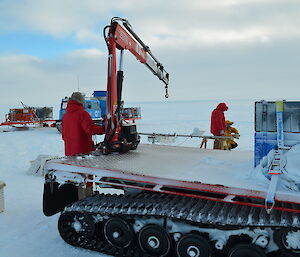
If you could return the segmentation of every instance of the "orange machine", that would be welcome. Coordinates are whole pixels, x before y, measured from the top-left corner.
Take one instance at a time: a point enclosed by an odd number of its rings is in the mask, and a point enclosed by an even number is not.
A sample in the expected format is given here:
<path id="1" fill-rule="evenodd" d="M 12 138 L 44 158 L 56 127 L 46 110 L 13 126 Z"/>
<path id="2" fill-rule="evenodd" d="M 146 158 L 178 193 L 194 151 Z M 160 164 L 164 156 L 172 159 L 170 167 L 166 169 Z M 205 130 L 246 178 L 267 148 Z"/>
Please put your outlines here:
<path id="1" fill-rule="evenodd" d="M 31 108 L 13 108 L 15 109 L 10 109 L 8 114 L 6 116 L 6 122 L 30 122 L 38 120 L 38 118 L 36 114 L 35 109 Z"/>
<path id="2" fill-rule="evenodd" d="M 0 122 L 0 126 L 11 126 L 24 127 L 28 125 L 37 125 L 48 126 L 47 122 L 55 122 L 55 120 L 53 120 L 53 107 L 30 107 L 26 105 L 25 105 L 21 102 L 23 106 L 23 108 L 16 108 L 10 109 L 8 114 L 6 114 L 5 118 L 5 122 L 1 123 Z"/>

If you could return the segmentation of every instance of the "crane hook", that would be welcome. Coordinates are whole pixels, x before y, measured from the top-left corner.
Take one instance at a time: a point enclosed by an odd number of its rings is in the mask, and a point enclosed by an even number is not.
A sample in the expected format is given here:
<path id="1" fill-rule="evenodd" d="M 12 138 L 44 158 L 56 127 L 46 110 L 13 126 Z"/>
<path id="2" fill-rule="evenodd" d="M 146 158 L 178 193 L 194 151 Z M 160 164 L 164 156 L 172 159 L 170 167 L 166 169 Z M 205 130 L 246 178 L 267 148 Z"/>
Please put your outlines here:
<path id="1" fill-rule="evenodd" d="M 168 98 L 169 97 L 168 90 L 168 86 L 166 84 L 165 89 L 166 91 L 165 98 Z"/>

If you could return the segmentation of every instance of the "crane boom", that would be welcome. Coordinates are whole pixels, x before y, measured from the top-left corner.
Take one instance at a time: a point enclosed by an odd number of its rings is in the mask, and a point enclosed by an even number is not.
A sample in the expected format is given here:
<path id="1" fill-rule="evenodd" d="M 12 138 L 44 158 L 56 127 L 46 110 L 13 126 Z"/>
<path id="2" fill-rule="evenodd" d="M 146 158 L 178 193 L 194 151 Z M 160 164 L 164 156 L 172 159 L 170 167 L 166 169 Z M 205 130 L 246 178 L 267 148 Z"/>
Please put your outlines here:
<path id="1" fill-rule="evenodd" d="M 100 145 L 99 149 L 104 153 L 108 153 L 112 151 L 117 151 L 122 152 L 134 149 L 136 148 L 139 142 L 139 137 L 136 131 L 135 125 L 123 125 L 121 116 L 122 100 L 123 70 L 122 71 L 123 61 L 123 54 L 124 50 L 128 50 L 156 76 L 164 83 L 166 92 L 165 96 L 167 99 L 168 95 L 169 73 L 166 72 L 163 66 L 152 53 L 149 47 L 144 44 L 143 42 L 132 29 L 128 21 L 121 18 L 115 17 L 111 19 L 111 24 L 104 28 L 104 35 L 108 50 L 108 64 L 107 87 L 107 104 L 106 108 L 105 139 Z M 117 50 L 120 50 L 119 70 L 117 72 Z"/>
<path id="2" fill-rule="evenodd" d="M 132 30 L 131 26 L 127 20 L 121 19 L 122 23 L 126 30 L 117 22 L 115 20 L 120 18 L 112 18 L 113 26 L 116 26 L 115 31 L 115 41 L 118 46 L 118 48 L 128 50 L 142 63 L 146 65 L 151 71 L 155 75 L 161 80 L 163 81 L 166 86 L 169 84 L 169 74 L 165 71 L 163 66 L 154 56 L 151 51 L 149 47 L 145 45 L 143 41 L 138 37 L 136 33 Z"/>

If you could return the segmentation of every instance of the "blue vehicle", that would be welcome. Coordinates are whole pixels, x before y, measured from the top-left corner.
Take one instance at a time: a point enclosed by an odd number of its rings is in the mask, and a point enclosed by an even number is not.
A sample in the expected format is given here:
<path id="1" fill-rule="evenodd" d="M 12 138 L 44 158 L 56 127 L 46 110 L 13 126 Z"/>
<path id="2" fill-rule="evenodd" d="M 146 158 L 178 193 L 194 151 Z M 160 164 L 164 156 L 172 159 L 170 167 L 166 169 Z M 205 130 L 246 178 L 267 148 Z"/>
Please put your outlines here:
<path id="1" fill-rule="evenodd" d="M 105 118 L 106 108 L 106 91 L 94 91 L 93 96 L 94 97 L 85 97 L 84 104 L 83 102 L 84 108 L 88 113 L 89 113 L 93 120 L 98 120 L 103 119 Z M 59 120 L 61 121 L 64 114 L 66 110 L 67 104 L 67 103 L 69 99 L 70 98 L 66 97 L 62 99 L 61 105 L 59 113 Z"/>
<path id="2" fill-rule="evenodd" d="M 106 113 L 106 100 L 107 92 L 105 91 L 94 91 L 93 96 L 94 98 L 98 99 L 101 111 L 101 118 L 103 118 L 104 120 Z"/>
<path id="3" fill-rule="evenodd" d="M 83 105 L 85 110 L 89 113 L 91 117 L 95 122 L 96 123 L 100 123 L 104 120 L 106 113 L 106 91 L 94 91 L 93 96 L 94 97 L 85 97 Z M 66 97 L 62 99 L 59 114 L 59 119 L 56 123 L 57 130 L 61 132 L 61 123 L 63 116 L 66 111 L 67 105 L 69 99 L 70 98 Z"/>
<path id="4" fill-rule="evenodd" d="M 100 125 L 105 118 L 106 112 L 106 91 L 94 91 L 92 97 L 85 97 L 83 105 L 85 110 L 87 111 L 95 122 L 96 123 L 100 123 Z M 141 119 L 141 108 L 139 107 L 130 107 L 126 108 L 123 108 L 122 111 L 123 120 L 128 123 L 129 122 L 135 122 L 135 120 L 140 119 Z M 56 123 L 57 130 L 58 129 L 61 133 L 61 123 L 63 116 L 66 111 L 67 103 L 69 99 L 70 98 L 66 97 L 62 99 L 59 114 L 59 119 Z"/>

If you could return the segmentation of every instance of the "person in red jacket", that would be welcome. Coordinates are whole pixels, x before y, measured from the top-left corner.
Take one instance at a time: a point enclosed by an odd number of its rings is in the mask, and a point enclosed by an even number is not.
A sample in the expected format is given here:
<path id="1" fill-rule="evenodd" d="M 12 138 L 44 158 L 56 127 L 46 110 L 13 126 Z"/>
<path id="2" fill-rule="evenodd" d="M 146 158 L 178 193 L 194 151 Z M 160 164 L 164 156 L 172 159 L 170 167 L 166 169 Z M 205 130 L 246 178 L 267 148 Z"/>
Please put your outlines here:
<path id="1" fill-rule="evenodd" d="M 65 149 L 65 156 L 74 156 L 80 154 L 88 154 L 94 150 L 94 144 L 92 139 L 92 135 L 97 134 L 104 134 L 105 132 L 103 127 L 95 125 L 89 113 L 83 108 L 84 96 L 79 92 L 74 92 L 69 100 L 67 105 L 66 112 L 63 117 L 62 122 L 62 137 L 64 141 Z"/>
<path id="2" fill-rule="evenodd" d="M 213 111 L 211 115 L 211 125 L 210 129 L 211 133 L 215 136 L 223 136 L 225 132 L 226 128 L 225 118 L 224 113 L 224 111 L 227 111 L 228 109 L 227 105 L 224 103 L 219 103 L 217 107 Z M 214 142 L 214 149 L 222 149 L 222 145 L 223 141 L 221 140 L 216 139 Z"/>

